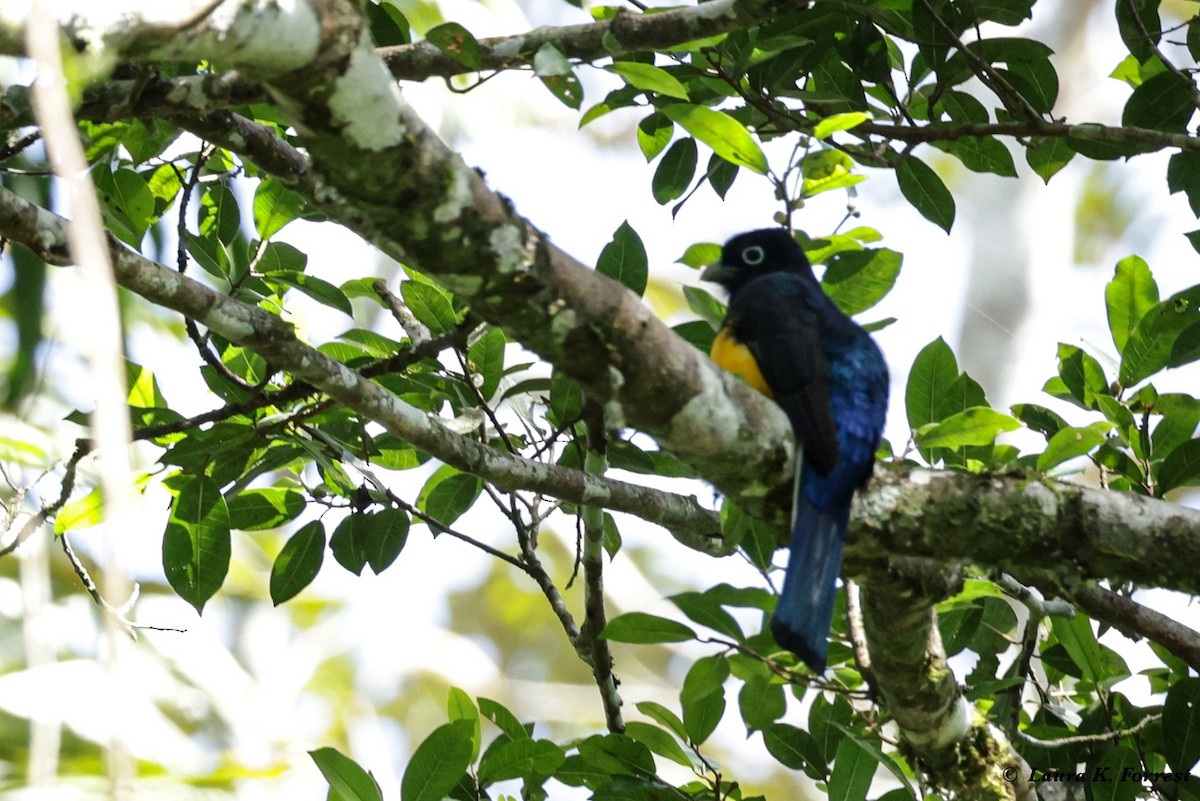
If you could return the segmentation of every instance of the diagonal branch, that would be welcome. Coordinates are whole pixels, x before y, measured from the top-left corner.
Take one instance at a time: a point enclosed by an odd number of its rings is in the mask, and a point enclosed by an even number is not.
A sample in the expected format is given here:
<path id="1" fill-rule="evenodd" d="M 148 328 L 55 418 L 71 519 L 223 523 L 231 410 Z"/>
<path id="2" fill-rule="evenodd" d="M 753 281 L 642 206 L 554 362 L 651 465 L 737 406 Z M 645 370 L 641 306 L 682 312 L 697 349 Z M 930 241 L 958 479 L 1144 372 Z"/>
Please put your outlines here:
<path id="1" fill-rule="evenodd" d="M 372 381 L 297 339 L 291 326 L 269 312 L 226 296 L 184 275 L 157 264 L 111 240 L 109 246 L 118 283 L 152 302 L 172 309 L 207 326 L 211 330 L 262 355 L 270 362 L 445 462 L 486 479 L 506 490 L 529 489 L 584 504 L 595 504 L 641 516 L 696 541 L 712 535 L 719 529 L 715 514 L 701 507 L 694 499 L 508 455 L 450 431 L 433 418 L 408 405 Z M 49 263 L 61 265 L 71 263 L 66 246 L 67 221 L 24 200 L 0 186 L 0 233 L 28 246 Z"/>

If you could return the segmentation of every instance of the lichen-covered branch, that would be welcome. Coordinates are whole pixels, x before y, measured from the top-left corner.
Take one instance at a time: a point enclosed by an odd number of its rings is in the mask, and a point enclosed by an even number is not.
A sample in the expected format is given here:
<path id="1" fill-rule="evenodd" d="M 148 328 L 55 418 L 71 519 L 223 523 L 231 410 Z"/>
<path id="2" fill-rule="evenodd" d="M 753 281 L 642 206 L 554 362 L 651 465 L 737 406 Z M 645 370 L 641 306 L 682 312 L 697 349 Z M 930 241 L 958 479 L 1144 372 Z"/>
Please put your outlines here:
<path id="1" fill-rule="evenodd" d="M 530 489 L 583 504 L 593 504 L 628 512 L 689 535 L 714 534 L 719 528 L 714 514 L 700 506 L 694 498 L 671 494 L 506 454 L 450 431 L 433 418 L 408 405 L 372 381 L 297 339 L 291 326 L 269 312 L 220 293 L 173 270 L 157 264 L 111 240 L 110 250 L 118 283 L 155 304 L 180 312 L 228 339 L 257 352 L 274 365 L 387 428 L 391 432 L 449 464 L 482 477 L 506 490 Z M 50 264 L 70 264 L 66 243 L 67 221 L 24 200 L 0 186 L 0 234 L 27 245 Z"/>
<path id="2" fill-rule="evenodd" d="M 663 50 L 690 42 L 753 26 L 781 10 L 786 4 L 769 0 L 712 0 L 698 5 L 652 14 L 630 13 L 624 9 L 611 19 L 581 25 L 541 27 L 524 33 L 479 40 L 481 63 L 478 70 L 471 69 L 425 41 L 379 49 L 394 77 L 403 80 L 420 80 L 430 77 L 449 77 L 470 72 L 503 70 L 531 66 L 537 51 L 548 43 L 572 61 L 589 62 L 640 51 Z"/>
<path id="3" fill-rule="evenodd" d="M 960 797 L 988 801 L 1031 801 L 1036 797 L 1034 785 L 1019 778 L 1029 775 L 1028 767 L 999 731 L 987 723 L 965 698 L 946 660 L 932 605 L 938 596 L 950 593 L 953 581 L 940 591 L 926 586 L 915 592 L 905 576 L 890 577 L 880 571 L 863 590 L 863 615 L 869 638 L 870 663 L 880 696 L 897 724 L 904 739 L 936 784 L 955 791 Z M 1005 777 L 1017 775 L 1015 783 Z"/>
<path id="4" fill-rule="evenodd" d="M 1053 590 L 1045 584 L 1058 582 L 1057 595 L 1072 597 L 1070 588 L 1084 581 L 1105 579 L 1200 594 L 1200 576 L 1194 566 L 1200 563 L 1200 511 L 1145 497 L 1056 482 L 1042 477 L 953 474 L 894 465 L 879 466 L 869 491 L 859 494 L 846 559 L 849 572 L 869 570 L 882 554 L 900 554 L 931 558 L 943 563 L 970 562 L 1022 575 L 1020 569 L 1043 571 L 1056 579 L 1038 583 L 1043 590 Z"/>

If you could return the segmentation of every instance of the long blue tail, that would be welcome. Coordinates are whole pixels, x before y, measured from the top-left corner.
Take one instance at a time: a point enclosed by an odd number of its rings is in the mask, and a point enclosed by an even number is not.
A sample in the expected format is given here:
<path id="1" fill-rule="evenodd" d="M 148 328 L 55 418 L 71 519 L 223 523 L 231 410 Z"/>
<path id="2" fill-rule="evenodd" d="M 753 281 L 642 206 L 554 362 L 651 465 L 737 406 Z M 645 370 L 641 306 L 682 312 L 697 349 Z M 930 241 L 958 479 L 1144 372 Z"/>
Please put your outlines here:
<path id="1" fill-rule="evenodd" d="M 799 657 L 817 674 L 824 673 L 827 656 L 827 640 L 831 625 L 836 592 L 836 581 L 839 575 L 850 510 L 848 504 L 832 513 L 821 511 L 801 492 L 797 492 L 789 557 L 783 586 L 771 625 L 773 635 L 779 644 Z"/>

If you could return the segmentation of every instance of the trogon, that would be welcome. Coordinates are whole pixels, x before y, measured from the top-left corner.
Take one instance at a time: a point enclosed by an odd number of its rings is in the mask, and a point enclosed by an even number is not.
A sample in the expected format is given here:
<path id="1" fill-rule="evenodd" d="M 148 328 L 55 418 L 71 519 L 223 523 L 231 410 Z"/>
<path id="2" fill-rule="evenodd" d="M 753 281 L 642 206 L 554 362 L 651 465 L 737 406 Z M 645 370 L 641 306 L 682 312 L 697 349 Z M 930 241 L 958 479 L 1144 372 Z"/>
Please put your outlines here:
<path id="1" fill-rule="evenodd" d="M 776 640 L 819 674 L 825 670 L 829 634 L 852 497 L 870 478 L 887 413 L 889 378 L 883 355 L 868 333 L 840 310 L 823 291 L 801 246 L 783 229 L 764 229 L 735 236 L 724 245 L 720 261 L 706 268 L 701 278 L 720 284 L 730 292 L 728 311 L 710 351 L 715 363 L 740 375 L 753 387 L 772 397 L 786 411 L 802 454 L 797 470 L 789 561 L 771 627 Z"/>

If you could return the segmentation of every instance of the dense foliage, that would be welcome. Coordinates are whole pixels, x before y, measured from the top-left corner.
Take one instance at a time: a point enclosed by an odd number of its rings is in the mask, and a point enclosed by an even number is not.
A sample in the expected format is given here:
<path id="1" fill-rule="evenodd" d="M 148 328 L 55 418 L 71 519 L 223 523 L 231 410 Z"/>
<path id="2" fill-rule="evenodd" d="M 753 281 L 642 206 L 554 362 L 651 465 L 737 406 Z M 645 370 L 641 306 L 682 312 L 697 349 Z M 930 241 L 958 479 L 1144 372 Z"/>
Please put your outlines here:
<path id="1" fill-rule="evenodd" d="M 942 651 L 916 654 L 927 670 L 899 689 L 871 667 L 896 641 L 864 624 L 856 590 L 835 619 L 828 675 L 811 676 L 769 636 L 779 521 L 726 499 L 708 535 L 687 542 L 725 555 L 737 549 L 765 578 L 747 587 L 723 583 L 673 594 L 674 617 L 634 611 L 605 620 L 602 574 L 623 546 L 621 517 L 547 488 L 562 475 L 709 478 L 697 461 L 655 448 L 558 360 L 540 361 L 485 302 L 472 303 L 460 277 L 404 260 L 397 291 L 371 276 L 332 283 L 307 272 L 308 254 L 278 237 L 295 219 L 345 225 L 375 243 L 378 231 L 331 213 L 323 198 L 270 154 L 322 157 L 324 145 L 247 70 L 226 74 L 233 89 L 197 79 L 238 60 L 216 42 L 208 61 L 153 61 L 127 41 L 98 75 L 85 55 L 68 54 L 65 71 L 78 95 L 78 126 L 106 227 L 116 240 L 234 300 L 289 321 L 303 296 L 345 327 L 314 350 L 382 389 L 404 414 L 436 417 L 445 436 L 417 442 L 212 324 L 185 323 L 208 396 L 186 401 L 147 366 L 129 362 L 126 376 L 134 439 L 156 449 L 138 485 L 165 487 L 172 499 L 160 542 L 164 581 L 199 612 L 237 576 L 235 597 L 303 605 L 305 589 L 324 571 L 385 572 L 420 528 L 484 547 L 507 569 L 512 597 L 541 593 L 562 632 L 558 653 L 577 656 L 594 676 L 607 729 L 584 733 L 520 719 L 502 702 L 449 688 L 444 719 L 415 744 L 403 773 L 400 798 L 746 799 L 763 796 L 753 772 L 707 747 L 719 723 L 734 717 L 751 737 L 744 748 L 815 781 L 832 799 L 1028 798 L 1029 784 L 1066 786 L 1067 797 L 1199 799 L 1200 634 L 1138 606 L 1131 577 L 1154 572 L 1115 544 L 1107 587 L 1050 538 L 1055 520 L 1034 520 L 1012 540 L 1060 557 L 1050 565 L 945 559 L 915 551 L 917 579 L 855 553 L 853 525 L 848 566 L 866 594 L 895 592 L 934 608 Z M 564 28 L 507 51 L 425 5 L 366 4 L 364 19 L 393 73 L 419 78 L 527 68 L 587 126 L 608 113 L 636 109 L 635 139 L 651 168 L 642 191 L 677 212 L 699 191 L 724 197 L 736 179 L 773 194 L 839 306 L 879 330 L 895 321 L 869 315 L 902 277 L 902 254 L 881 245 L 883 231 L 848 220 L 836 230 L 806 230 L 802 207 L 893 170 L 902 195 L 934 226 L 953 232 L 956 198 L 934 167 L 947 156 L 969 170 L 1017 179 L 1014 153 L 1047 183 L 1072 159 L 1127 160 L 1148 152 L 1173 152 L 1162 189 L 1182 193 L 1200 215 L 1200 142 L 1189 129 L 1200 101 L 1194 74 L 1200 55 L 1200 16 L 1184 20 L 1159 0 L 1112 0 L 1108 18 L 1128 52 L 1109 68 L 1131 90 L 1119 125 L 1055 117 L 1059 85 L 1052 48 L 1019 30 L 1046 0 L 867 0 L 790 5 L 750 4 L 737 25 L 695 39 L 685 20 L 657 32 L 657 45 L 628 49 L 621 37 L 659 15 L 601 6 L 590 11 L 607 38 L 599 51 Z M 1200 360 L 1200 285 L 1163 297 L 1149 263 L 1132 254 L 1118 263 L 1103 296 L 1116 362 L 1082 345 L 1044 343 L 1059 359 L 1040 399 L 995 409 L 942 337 L 925 346 L 911 365 L 899 364 L 911 441 L 886 443 L 881 458 L 902 482 L 909 468 L 1013 477 L 1012 490 L 1080 471 L 1116 498 L 1113 508 L 1135 518 L 1134 495 L 1158 502 L 1200 482 L 1200 396 L 1155 389 L 1163 373 Z M 104 521 L 103 489 L 84 475 L 92 450 L 85 408 L 67 416 L 82 438 L 65 461 L 33 430 L 2 440 L 11 552 L 33 537 L 59 537 L 81 578 L 87 573 L 68 536 Z M 2 219 L 12 280 L 5 297 L 17 347 L 7 364 L 5 402 L 10 415 L 72 399 L 56 375 L 39 376 L 49 259 L 9 216 Z M 59 209 L 23 86 L 6 86 L 0 187 L 45 209 Z M 677 698 L 638 698 L 619 684 L 623 657 L 677 643 L 695 644 Z M 327 746 L 311 752 L 335 799 L 380 799 L 380 790 L 334 726 Z M 641 296 L 651 275 L 635 219 L 616 230 L 594 267 Z M 976 720 L 938 723 L 962 742 L 915 742 L 900 708 L 942 691 L 947 713 L 964 699 Z M 1191 593 L 1200 588 L 1200 524 L 1161 532 L 1160 552 L 1186 561 L 1155 586 Z M 1158 663 L 1144 671 L 1152 700 L 1136 704 L 1118 685 L 1133 674 L 1123 655 L 1097 638 L 1110 627 L 1150 642 Z M 674 330 L 705 353 L 724 310 L 720 299 L 691 286 L 683 290 L 692 318 Z M 147 321 L 164 340 L 179 336 L 175 317 L 125 294 L 125 322 Z M 503 545 L 460 523 L 471 509 L 490 504 L 490 516 L 513 535 Z M 580 71 L 606 69 L 624 84 L 601 99 L 585 97 Z M 580 531 L 573 555 L 538 540 L 557 524 Z M 193 80 L 209 106 L 169 106 L 169 90 Z M 271 139 L 272 145 L 213 132 L 236 117 Z M 695 242 L 679 260 L 698 268 L 719 254 L 718 242 Z M 26 781 L 21 748 L 4 748 L 8 785 Z M 1044 446 L 1021 450 L 1001 436 L 1023 427 L 1044 437 Z M 786 164 L 770 164 L 761 144 L 778 139 L 794 144 Z M 137 616 L 91 587 L 87 588 L 131 631 Z M 947 685 L 936 676 L 956 654 L 970 671 Z M 35 482 L 57 482 L 29 511 L 21 501 Z M 530 462 L 567 470 L 533 483 Z M 236 792 L 236 770 L 205 781 Z M 94 745 L 69 741 L 66 751 L 95 756 Z M 643 517 L 663 520 L 647 499 Z M 563 580 L 573 562 L 581 581 Z"/>

